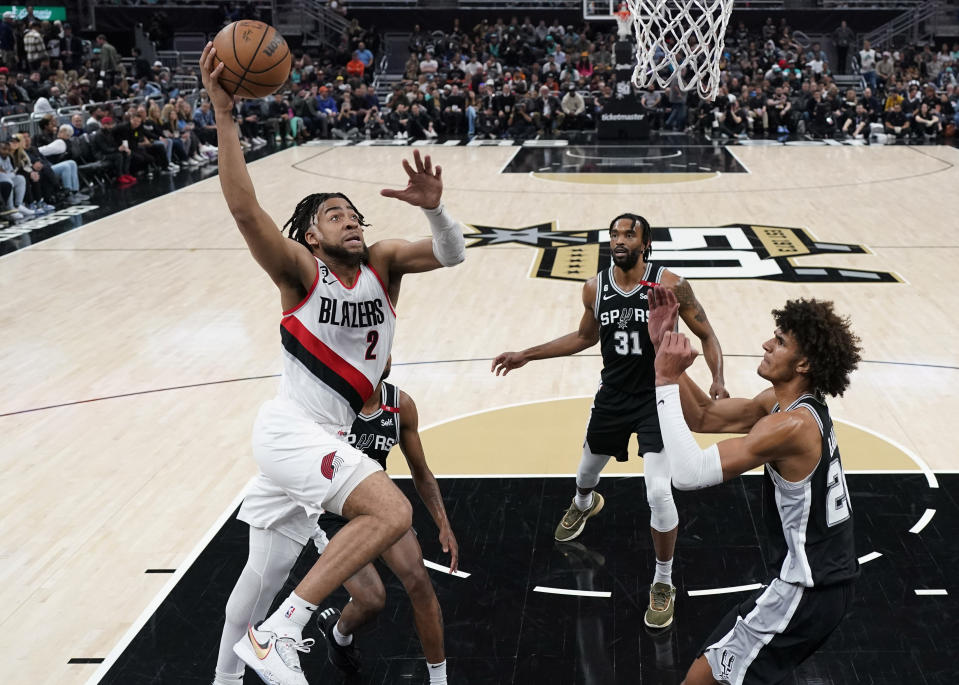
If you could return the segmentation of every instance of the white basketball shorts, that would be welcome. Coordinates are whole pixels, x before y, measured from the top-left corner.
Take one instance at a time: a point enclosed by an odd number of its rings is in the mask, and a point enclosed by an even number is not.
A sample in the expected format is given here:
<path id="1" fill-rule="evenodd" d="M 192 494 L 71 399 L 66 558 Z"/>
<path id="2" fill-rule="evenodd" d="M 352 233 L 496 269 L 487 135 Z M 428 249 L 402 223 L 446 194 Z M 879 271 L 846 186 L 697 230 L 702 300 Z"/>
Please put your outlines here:
<path id="1" fill-rule="evenodd" d="M 350 426 L 324 426 L 313 421 L 299 407 L 282 398 L 274 398 L 263 404 L 254 423 L 253 434 L 253 456 L 260 470 L 240 509 L 239 519 L 255 527 L 277 530 L 304 545 L 315 533 L 317 516 L 324 510 L 342 515 L 342 508 L 347 498 L 359 483 L 374 472 L 383 470 L 379 464 L 342 440 Z"/>

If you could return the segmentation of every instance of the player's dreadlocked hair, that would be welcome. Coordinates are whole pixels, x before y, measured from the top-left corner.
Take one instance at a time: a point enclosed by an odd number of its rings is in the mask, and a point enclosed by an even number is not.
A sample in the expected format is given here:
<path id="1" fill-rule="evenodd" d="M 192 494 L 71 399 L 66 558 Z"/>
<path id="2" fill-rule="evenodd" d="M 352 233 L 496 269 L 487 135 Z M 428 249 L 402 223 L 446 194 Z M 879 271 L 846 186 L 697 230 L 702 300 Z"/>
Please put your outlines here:
<path id="1" fill-rule="evenodd" d="M 283 229 L 289 229 L 288 234 L 290 238 L 299 242 L 308 248 L 312 249 L 306 239 L 306 233 L 313 224 L 317 213 L 322 203 L 331 198 L 343 198 L 357 214 L 360 226 L 365 227 L 369 226 L 364 217 L 355 207 L 346 195 L 342 193 L 317 193 L 309 195 L 301 200 L 297 205 L 292 216 L 284 225 Z"/>
<path id="2" fill-rule="evenodd" d="M 623 213 L 612 220 L 609 226 L 609 230 L 612 230 L 615 225 L 619 220 L 627 219 L 632 222 L 631 228 L 635 228 L 637 223 L 640 224 L 642 230 L 641 235 L 641 240 L 646 246 L 642 254 L 644 262 L 648 261 L 651 250 L 651 239 L 652 237 L 650 224 L 645 218 L 640 215 L 631 213 Z"/>
<path id="3" fill-rule="evenodd" d="M 772 311 L 776 324 L 782 331 L 787 332 L 796 339 L 801 353 L 809 362 L 808 378 L 815 393 L 841 397 L 849 384 L 849 376 L 857 367 L 860 360 L 860 340 L 850 329 L 850 319 L 836 314 L 831 301 L 802 298 L 788 301 L 784 308 Z"/>

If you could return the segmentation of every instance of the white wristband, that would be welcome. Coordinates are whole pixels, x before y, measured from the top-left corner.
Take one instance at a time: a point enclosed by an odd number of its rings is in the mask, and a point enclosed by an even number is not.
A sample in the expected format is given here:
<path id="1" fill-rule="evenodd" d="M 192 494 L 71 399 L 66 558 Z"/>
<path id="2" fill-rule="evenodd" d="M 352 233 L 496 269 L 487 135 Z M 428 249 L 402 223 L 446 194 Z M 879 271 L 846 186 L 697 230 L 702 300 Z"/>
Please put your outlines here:
<path id="1" fill-rule="evenodd" d="M 694 490 L 716 485 L 724 481 L 718 448 L 715 444 L 704 450 L 700 448 L 687 425 L 683 416 L 679 393 L 679 385 L 656 386 L 657 409 L 665 451 L 669 460 L 673 486 L 680 490 Z"/>
<path id="2" fill-rule="evenodd" d="M 434 256 L 444 266 L 448 267 L 453 266 L 465 260 L 465 241 L 462 226 L 447 213 L 444 206 L 441 204 L 435 208 L 431 209 L 422 208 L 427 217 L 433 237 L 432 245 Z"/>

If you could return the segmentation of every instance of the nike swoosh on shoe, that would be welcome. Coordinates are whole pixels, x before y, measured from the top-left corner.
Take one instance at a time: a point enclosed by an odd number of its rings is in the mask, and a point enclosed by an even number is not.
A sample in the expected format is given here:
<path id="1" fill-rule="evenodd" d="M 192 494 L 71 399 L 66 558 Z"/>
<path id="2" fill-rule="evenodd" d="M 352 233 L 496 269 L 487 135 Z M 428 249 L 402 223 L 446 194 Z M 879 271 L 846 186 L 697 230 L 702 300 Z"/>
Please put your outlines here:
<path id="1" fill-rule="evenodd" d="M 252 626 L 248 627 L 248 636 L 252 644 L 254 652 L 258 659 L 262 661 L 262 660 L 266 659 L 270 652 L 272 647 L 269 639 L 265 645 L 259 643 L 254 634 Z"/>

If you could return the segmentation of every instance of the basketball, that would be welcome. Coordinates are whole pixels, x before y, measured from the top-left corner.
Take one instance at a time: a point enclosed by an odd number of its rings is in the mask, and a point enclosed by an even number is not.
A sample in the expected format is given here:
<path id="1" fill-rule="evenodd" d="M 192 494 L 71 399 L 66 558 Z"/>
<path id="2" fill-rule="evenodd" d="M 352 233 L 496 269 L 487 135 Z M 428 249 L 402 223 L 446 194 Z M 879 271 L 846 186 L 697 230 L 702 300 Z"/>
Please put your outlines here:
<path id="1" fill-rule="evenodd" d="M 229 94 L 247 98 L 259 98 L 274 93 L 285 83 L 291 70 L 291 52 L 285 40 L 275 28 L 263 22 L 250 20 L 243 20 L 229 24 L 219 31 L 213 41 L 215 52 L 214 68 L 222 61 L 225 66 L 219 77 L 219 83 Z"/>

